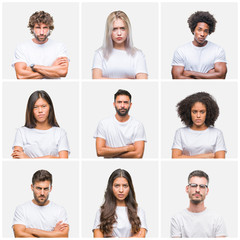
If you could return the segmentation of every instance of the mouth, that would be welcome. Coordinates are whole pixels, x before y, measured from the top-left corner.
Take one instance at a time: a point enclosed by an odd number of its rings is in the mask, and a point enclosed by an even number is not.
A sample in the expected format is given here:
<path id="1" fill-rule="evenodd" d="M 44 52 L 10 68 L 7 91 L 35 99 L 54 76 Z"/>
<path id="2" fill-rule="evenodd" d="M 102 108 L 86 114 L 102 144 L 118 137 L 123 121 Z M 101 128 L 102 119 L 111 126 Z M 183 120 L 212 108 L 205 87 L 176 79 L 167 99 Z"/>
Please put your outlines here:
<path id="1" fill-rule="evenodd" d="M 122 37 L 118 37 L 117 40 L 122 40 Z"/>
<path id="2" fill-rule="evenodd" d="M 121 198 L 119 199 L 124 198 L 124 194 L 118 194 L 118 197 Z"/>

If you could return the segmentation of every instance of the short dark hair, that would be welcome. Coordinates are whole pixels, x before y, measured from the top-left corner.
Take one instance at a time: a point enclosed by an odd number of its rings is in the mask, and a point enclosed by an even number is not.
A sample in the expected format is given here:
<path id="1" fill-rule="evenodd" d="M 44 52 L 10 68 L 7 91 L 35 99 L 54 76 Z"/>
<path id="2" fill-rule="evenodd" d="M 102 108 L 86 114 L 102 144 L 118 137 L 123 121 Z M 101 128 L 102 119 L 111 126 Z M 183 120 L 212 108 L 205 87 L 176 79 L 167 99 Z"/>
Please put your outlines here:
<path id="1" fill-rule="evenodd" d="M 204 171 L 200 170 L 195 170 L 189 174 L 188 179 L 188 183 L 189 183 L 191 178 L 196 176 L 199 177 L 203 177 L 207 179 L 207 184 L 209 184 L 209 177 Z"/>
<path id="2" fill-rule="evenodd" d="M 54 126 L 59 127 L 59 126 L 56 120 L 53 104 L 51 99 L 47 92 L 46 92 L 42 90 L 38 90 L 38 91 L 33 92 L 30 96 L 28 100 L 26 111 L 25 121 L 25 125 L 23 126 L 30 128 L 35 128 L 36 126 L 36 120 L 33 113 L 34 106 L 36 102 L 39 98 L 46 100 L 49 105 L 50 109 L 49 108 L 48 123 L 52 126 Z"/>
<path id="3" fill-rule="evenodd" d="M 35 25 L 35 24 L 39 24 L 41 23 L 45 24 L 49 26 L 50 32 L 54 29 L 53 19 L 51 15 L 49 13 L 42 11 L 37 11 L 33 14 L 32 14 L 29 20 L 28 29 L 29 27 L 31 32 L 33 35 L 33 29 Z"/>
<path id="4" fill-rule="evenodd" d="M 203 22 L 207 24 L 209 27 L 209 35 L 213 32 L 215 31 L 215 27 L 217 22 L 213 15 L 211 14 L 207 11 L 198 11 L 194 13 L 188 18 L 188 21 L 189 27 L 192 33 L 194 34 L 194 31 L 196 27 L 199 22 Z"/>
<path id="5" fill-rule="evenodd" d="M 191 109 L 193 105 L 197 102 L 200 102 L 206 106 L 206 116 L 205 123 L 206 127 L 213 126 L 219 115 L 219 109 L 218 105 L 216 101 L 209 93 L 203 92 L 198 92 L 187 97 L 178 103 L 176 107 L 177 107 L 178 116 L 179 116 L 181 120 L 187 127 L 191 127 L 193 123 L 192 121 L 191 114 Z"/>
<path id="6" fill-rule="evenodd" d="M 35 172 L 32 178 L 32 184 L 33 186 L 36 182 L 45 181 L 50 181 L 51 186 L 52 184 L 52 174 L 46 170 L 39 170 Z"/>
<path id="7" fill-rule="evenodd" d="M 131 103 L 131 95 L 127 90 L 119 89 L 114 95 L 114 103 L 115 101 L 117 97 L 117 96 L 121 95 L 125 95 L 129 97 Z"/>

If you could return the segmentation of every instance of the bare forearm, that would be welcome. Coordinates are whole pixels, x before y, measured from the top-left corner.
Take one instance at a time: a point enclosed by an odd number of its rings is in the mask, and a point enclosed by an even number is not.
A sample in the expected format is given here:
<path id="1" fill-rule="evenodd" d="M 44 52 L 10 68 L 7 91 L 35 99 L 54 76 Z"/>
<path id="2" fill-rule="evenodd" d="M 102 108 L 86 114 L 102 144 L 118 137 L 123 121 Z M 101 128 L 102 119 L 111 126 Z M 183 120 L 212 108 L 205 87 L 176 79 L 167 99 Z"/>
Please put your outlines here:
<path id="1" fill-rule="evenodd" d="M 18 70 L 16 71 L 16 75 L 17 79 L 41 79 L 45 77 L 40 73 L 36 72 L 35 71 L 34 73 L 30 67 L 26 67 L 25 69 Z"/>
<path id="2" fill-rule="evenodd" d="M 66 64 L 64 65 L 59 65 L 49 66 L 35 65 L 34 68 L 35 71 L 41 74 L 47 78 L 56 78 L 65 77 L 67 74 L 67 66 Z"/>
<path id="3" fill-rule="evenodd" d="M 128 151 L 130 152 L 123 153 L 119 155 L 118 156 L 118 157 L 123 158 L 142 158 L 143 156 L 143 152 L 133 151 Z"/>
<path id="4" fill-rule="evenodd" d="M 214 158 L 214 153 L 207 153 L 205 154 L 199 154 L 190 156 L 188 155 L 184 155 L 172 156 L 172 158 Z"/>
<path id="5" fill-rule="evenodd" d="M 186 75 L 192 77 L 190 78 L 199 79 L 225 79 L 225 74 L 221 72 L 219 72 L 213 71 L 208 73 L 204 73 L 193 71 L 184 71 L 184 75 L 185 73 Z"/>
<path id="6" fill-rule="evenodd" d="M 15 238 L 37 238 L 35 236 L 31 234 L 24 231 L 20 231 L 22 232 L 14 232 Z"/>
<path id="7" fill-rule="evenodd" d="M 109 158 L 113 157 L 117 157 L 121 154 L 126 153 L 129 151 L 129 146 L 124 146 L 122 147 L 115 147 L 117 148 L 111 147 L 102 147 L 98 149 L 97 150 L 97 155 L 100 157 L 101 156 Z"/>
<path id="8" fill-rule="evenodd" d="M 34 228 L 26 228 L 26 231 L 36 237 L 41 238 L 67 238 L 68 236 L 68 232 L 64 231 L 46 231 Z"/>

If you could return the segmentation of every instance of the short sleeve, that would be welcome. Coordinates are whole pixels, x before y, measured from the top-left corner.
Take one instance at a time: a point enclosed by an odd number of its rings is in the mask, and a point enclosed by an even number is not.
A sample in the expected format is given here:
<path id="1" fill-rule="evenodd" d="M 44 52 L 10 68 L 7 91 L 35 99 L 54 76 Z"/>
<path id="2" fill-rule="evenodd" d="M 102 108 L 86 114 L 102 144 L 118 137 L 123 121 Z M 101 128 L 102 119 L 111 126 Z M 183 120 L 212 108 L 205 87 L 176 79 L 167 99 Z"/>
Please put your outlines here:
<path id="1" fill-rule="evenodd" d="M 218 62 L 222 62 L 226 63 L 227 62 L 226 59 L 225 52 L 223 48 L 219 47 L 216 57 L 216 59 L 215 59 L 214 63 Z"/>
<path id="2" fill-rule="evenodd" d="M 15 146 L 18 146 L 23 148 L 24 146 L 22 133 L 20 129 L 17 129 L 16 136 L 15 134 L 15 138 L 12 148 L 13 150 Z"/>
<path id="3" fill-rule="evenodd" d="M 98 138 L 99 137 L 106 140 L 106 136 L 105 129 L 103 125 L 102 121 L 100 122 L 99 123 L 96 130 L 94 134 L 94 138 Z"/>
<path id="4" fill-rule="evenodd" d="M 141 224 L 141 228 L 143 228 L 147 230 L 148 232 L 148 227 L 147 226 L 145 214 L 144 210 L 143 210 L 140 208 L 138 208 L 138 217 L 140 218 Z"/>
<path id="5" fill-rule="evenodd" d="M 22 207 L 20 206 L 18 206 L 15 211 L 12 225 L 13 226 L 16 224 L 20 224 L 26 226 L 26 220 L 24 215 L 24 211 Z"/>
<path id="6" fill-rule="evenodd" d="M 174 53 L 173 59 L 172 62 L 172 66 L 185 66 L 184 56 L 183 55 L 179 49 L 177 49 Z"/>
<path id="7" fill-rule="evenodd" d="M 219 131 L 217 136 L 215 149 L 214 153 L 219 151 L 223 151 L 227 152 L 227 150 L 225 144 L 224 138 L 222 133 L 219 129 L 218 131 Z"/>
<path id="8" fill-rule="evenodd" d="M 145 142 L 147 141 L 146 136 L 145 130 L 143 124 L 141 123 L 139 123 L 137 128 L 136 130 L 135 139 L 134 137 L 134 142 L 141 141 L 145 141 Z"/>
<path id="9" fill-rule="evenodd" d="M 68 224 L 67 212 L 66 211 L 63 207 L 61 207 L 59 213 L 58 219 L 57 222 L 62 221 L 64 223 Z"/>
<path id="10" fill-rule="evenodd" d="M 172 144 L 172 149 L 178 149 L 183 150 L 182 144 L 181 133 L 180 129 L 178 129 L 175 134 L 173 145 Z"/>
<path id="11" fill-rule="evenodd" d="M 59 142 L 58 140 L 58 152 L 63 151 L 68 151 L 70 154 L 70 149 L 68 141 L 67 134 L 65 131 L 66 130 L 60 129 L 61 130 Z"/>
<path id="12" fill-rule="evenodd" d="M 174 217 L 172 217 L 170 223 L 170 233 L 171 237 L 181 237 L 182 235 L 179 225 L 179 224 L 176 218 Z"/>
<path id="13" fill-rule="evenodd" d="M 216 224 L 216 231 L 215 236 L 218 237 L 222 237 L 220 236 L 227 237 L 227 232 L 224 220 L 223 219 L 220 215 L 217 219 Z"/>
<path id="14" fill-rule="evenodd" d="M 63 43 L 59 43 L 59 49 L 57 57 L 67 57 L 69 61 L 70 61 L 67 51 L 67 50 L 64 44 Z"/>
<path id="15" fill-rule="evenodd" d="M 93 69 L 97 68 L 103 70 L 103 57 L 100 52 L 101 51 L 95 51 L 94 57 L 93 61 L 92 68 Z"/>
<path id="16" fill-rule="evenodd" d="M 139 73 L 144 73 L 148 74 L 147 67 L 146 63 L 145 56 L 142 51 L 138 50 L 136 54 L 137 54 L 137 58 L 135 68 L 135 75 Z"/>
<path id="17" fill-rule="evenodd" d="M 99 209 L 96 214 L 94 223 L 92 231 L 96 230 L 94 229 L 99 229 L 100 221 L 100 217 L 101 213 L 100 209 Z"/>
<path id="18" fill-rule="evenodd" d="M 15 63 L 19 62 L 23 62 L 27 64 L 27 60 L 23 50 L 21 46 L 19 45 L 18 45 L 15 50 L 13 64 L 12 62 L 12 67 L 14 67 Z"/>

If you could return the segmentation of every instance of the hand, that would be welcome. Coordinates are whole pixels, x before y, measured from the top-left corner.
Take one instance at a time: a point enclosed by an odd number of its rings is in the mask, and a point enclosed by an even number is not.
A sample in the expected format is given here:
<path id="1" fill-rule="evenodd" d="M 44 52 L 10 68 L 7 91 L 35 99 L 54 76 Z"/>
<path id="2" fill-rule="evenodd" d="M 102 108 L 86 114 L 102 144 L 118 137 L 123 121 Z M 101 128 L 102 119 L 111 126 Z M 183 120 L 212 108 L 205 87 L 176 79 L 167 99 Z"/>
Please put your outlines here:
<path id="1" fill-rule="evenodd" d="M 210 69 L 207 73 L 215 73 L 215 69 L 213 68 L 214 69 Z"/>
<path id="2" fill-rule="evenodd" d="M 54 228 L 53 232 L 54 231 L 61 231 L 66 230 L 64 229 L 69 226 L 67 225 L 69 224 L 63 223 L 63 221 L 59 221 Z"/>
<path id="3" fill-rule="evenodd" d="M 134 145 L 132 144 L 128 145 L 127 146 L 128 148 L 128 152 L 134 151 L 135 149 Z"/>
<path id="4" fill-rule="evenodd" d="M 65 57 L 61 57 L 57 58 L 53 63 L 52 66 L 56 66 L 60 65 L 64 66 L 62 65 L 67 65 L 67 63 L 68 59 Z"/>
<path id="5" fill-rule="evenodd" d="M 14 159 L 17 159 L 30 158 L 29 156 L 24 153 L 24 151 L 22 151 L 18 149 L 16 151 L 15 149 L 11 155 Z"/>

